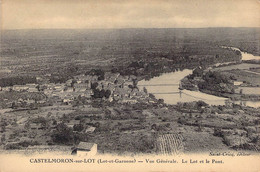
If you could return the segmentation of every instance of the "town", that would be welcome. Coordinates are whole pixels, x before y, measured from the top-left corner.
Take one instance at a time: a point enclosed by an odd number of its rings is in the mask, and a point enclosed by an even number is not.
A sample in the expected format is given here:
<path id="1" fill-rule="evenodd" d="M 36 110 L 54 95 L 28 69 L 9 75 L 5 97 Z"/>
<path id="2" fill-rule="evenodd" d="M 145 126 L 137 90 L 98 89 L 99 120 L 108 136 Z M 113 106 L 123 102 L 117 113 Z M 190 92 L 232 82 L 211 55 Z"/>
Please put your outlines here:
<path id="1" fill-rule="evenodd" d="M 138 104 L 156 104 L 158 101 L 144 90 L 138 90 L 136 77 L 132 75 L 127 76 L 123 76 L 118 73 L 111 73 L 97 72 L 101 70 L 91 70 L 88 75 L 82 74 L 68 80 L 64 83 L 51 83 L 47 80 L 40 77 L 35 78 L 37 83 L 30 83 L 23 85 L 17 85 L 2 87 L 0 92 L 2 100 L 1 119 L 1 145 L 8 149 L 14 149 L 37 145 L 47 144 L 52 145 L 55 143 L 67 144 L 78 143 L 83 138 L 78 138 L 92 133 L 96 130 L 101 130 L 100 121 L 109 118 L 120 118 L 124 119 L 126 114 L 121 114 L 120 103 L 123 106 Z M 98 105 L 107 104 L 109 108 L 103 108 Z"/>

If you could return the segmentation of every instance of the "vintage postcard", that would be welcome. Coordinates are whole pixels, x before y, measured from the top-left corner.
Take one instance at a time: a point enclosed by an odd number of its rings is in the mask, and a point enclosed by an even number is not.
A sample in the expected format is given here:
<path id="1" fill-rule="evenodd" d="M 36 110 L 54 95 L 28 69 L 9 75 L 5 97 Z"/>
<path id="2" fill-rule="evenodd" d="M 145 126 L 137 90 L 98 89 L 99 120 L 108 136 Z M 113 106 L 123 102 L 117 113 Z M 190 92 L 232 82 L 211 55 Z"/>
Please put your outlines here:
<path id="1" fill-rule="evenodd" d="M 27 171 L 182 171 L 260 171 L 260 29 L 260 1 L 256 0 L 107 0 L 1 0 L 0 75 L 0 172 Z"/>

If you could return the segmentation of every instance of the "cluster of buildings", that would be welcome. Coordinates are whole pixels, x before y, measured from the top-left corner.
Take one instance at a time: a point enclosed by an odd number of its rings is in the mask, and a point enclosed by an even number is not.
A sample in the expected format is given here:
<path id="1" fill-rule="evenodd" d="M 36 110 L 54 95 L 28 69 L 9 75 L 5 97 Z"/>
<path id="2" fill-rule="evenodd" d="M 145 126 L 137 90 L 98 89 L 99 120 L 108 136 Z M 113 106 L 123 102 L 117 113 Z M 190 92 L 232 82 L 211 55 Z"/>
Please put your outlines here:
<path id="1" fill-rule="evenodd" d="M 37 84 L 33 83 L 32 84 L 20 85 L 16 85 L 5 87 L 0 87 L 0 90 L 3 91 L 11 91 L 11 90 L 20 92 L 23 91 L 32 92 L 36 92 L 38 91 L 37 86 Z"/>
<path id="2" fill-rule="evenodd" d="M 98 76 L 94 75 L 84 75 L 84 74 L 76 76 L 72 79 L 67 80 L 65 83 L 47 83 L 37 84 L 15 85 L 11 87 L 4 87 L 0 89 L 0 90 L 5 91 L 9 91 L 11 90 L 19 92 L 41 92 L 45 94 L 48 98 L 52 98 L 58 101 L 68 104 L 72 102 L 80 96 L 85 98 L 90 101 L 94 94 L 94 89 L 99 91 L 103 90 L 105 91 L 109 90 L 111 96 L 107 97 L 103 97 L 104 100 L 112 102 L 112 101 L 116 101 L 120 103 L 129 103 L 133 104 L 139 101 L 148 100 L 149 98 L 148 94 L 134 86 L 134 82 L 136 81 L 135 75 L 123 76 L 118 73 L 105 72 L 103 80 L 99 80 Z"/>
<path id="3" fill-rule="evenodd" d="M 98 80 L 98 76 L 94 75 L 95 76 L 89 75 L 84 75 L 84 74 L 76 76 L 72 79 L 66 81 L 66 83 L 58 84 L 48 84 L 43 91 L 48 96 L 52 97 L 56 96 L 62 99 L 63 103 L 69 103 L 79 96 L 89 99 L 94 95 L 93 89 L 102 90 L 109 90 L 111 93 L 109 98 L 102 98 L 110 102 L 115 101 L 123 103 L 135 103 L 139 100 L 144 100 L 149 98 L 147 93 L 141 91 L 140 92 L 138 88 L 134 87 L 134 81 L 137 78 L 133 75 L 127 76 L 123 76 L 118 73 L 114 73 L 106 72 L 103 80 Z M 95 88 L 92 88 L 92 85 L 96 85 Z"/>

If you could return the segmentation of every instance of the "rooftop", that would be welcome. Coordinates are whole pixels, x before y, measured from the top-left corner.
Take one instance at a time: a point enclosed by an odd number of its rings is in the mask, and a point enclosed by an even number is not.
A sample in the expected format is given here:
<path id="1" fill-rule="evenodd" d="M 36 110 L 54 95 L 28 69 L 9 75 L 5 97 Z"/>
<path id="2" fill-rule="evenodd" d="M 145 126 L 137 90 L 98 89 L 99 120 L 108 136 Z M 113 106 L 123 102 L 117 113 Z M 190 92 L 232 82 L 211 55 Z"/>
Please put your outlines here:
<path id="1" fill-rule="evenodd" d="M 77 145 L 77 149 L 91 150 L 91 149 L 94 145 L 95 143 L 84 142 L 80 142 L 78 146 Z"/>

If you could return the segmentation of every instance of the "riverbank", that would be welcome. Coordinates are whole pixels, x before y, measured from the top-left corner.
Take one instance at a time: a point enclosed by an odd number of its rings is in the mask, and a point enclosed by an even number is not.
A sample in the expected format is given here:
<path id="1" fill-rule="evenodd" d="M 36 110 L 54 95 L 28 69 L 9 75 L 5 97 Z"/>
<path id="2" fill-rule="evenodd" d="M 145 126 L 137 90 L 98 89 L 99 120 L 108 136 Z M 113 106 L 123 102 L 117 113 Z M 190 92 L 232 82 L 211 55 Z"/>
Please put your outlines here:
<path id="1" fill-rule="evenodd" d="M 255 64 L 243 63 L 239 64 L 231 64 L 218 67 L 211 69 L 197 69 L 193 71 L 193 73 L 185 77 L 181 81 L 182 88 L 189 90 L 195 91 L 199 91 L 208 94 L 228 98 L 232 101 L 253 101 L 255 102 L 260 101 L 260 95 L 256 93 L 259 88 L 260 82 L 259 77 L 260 73 L 255 72 L 250 70 L 254 70 L 260 67 L 260 65 Z M 255 88 L 256 92 L 251 91 Z"/>

